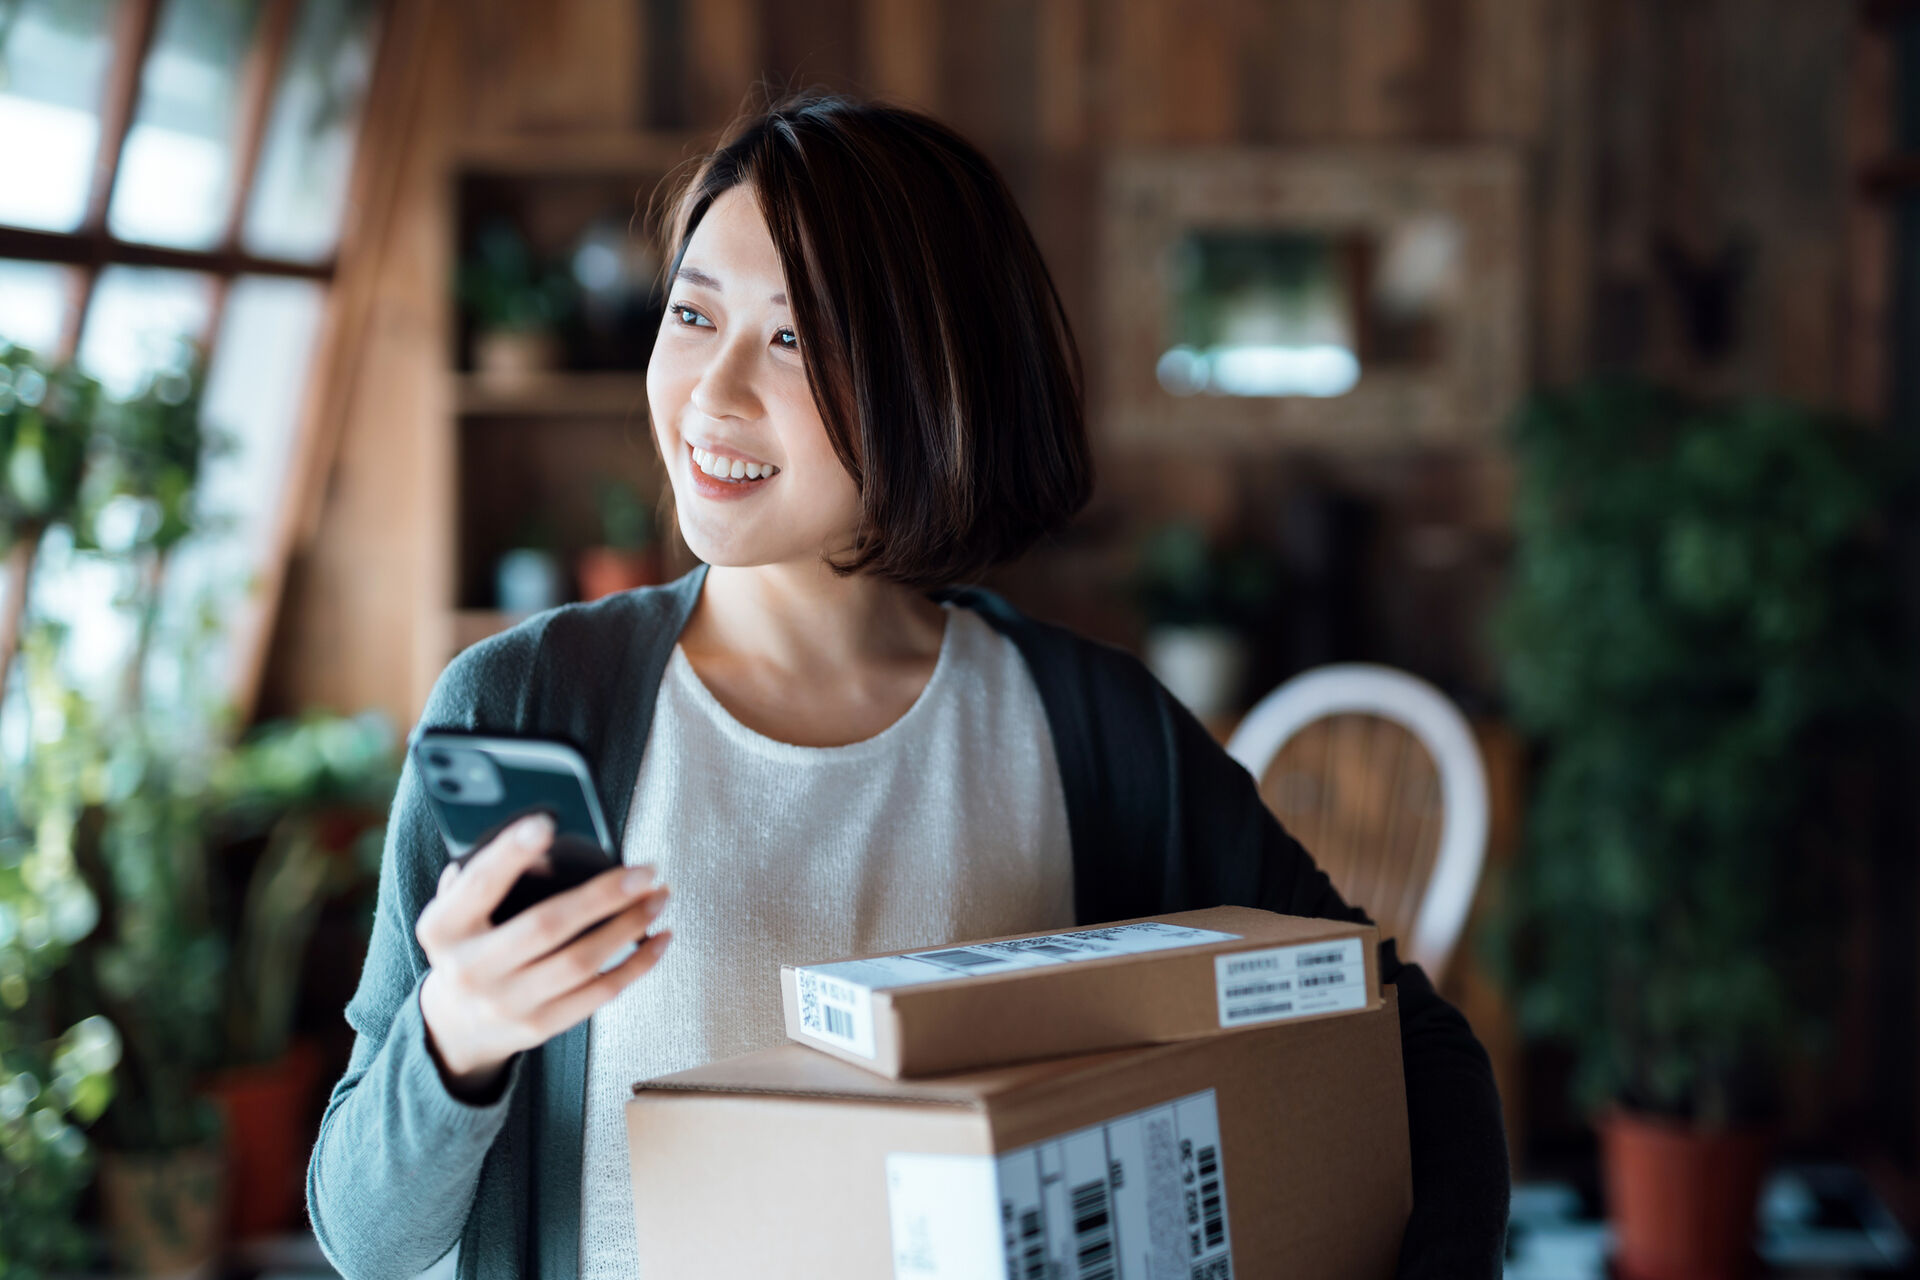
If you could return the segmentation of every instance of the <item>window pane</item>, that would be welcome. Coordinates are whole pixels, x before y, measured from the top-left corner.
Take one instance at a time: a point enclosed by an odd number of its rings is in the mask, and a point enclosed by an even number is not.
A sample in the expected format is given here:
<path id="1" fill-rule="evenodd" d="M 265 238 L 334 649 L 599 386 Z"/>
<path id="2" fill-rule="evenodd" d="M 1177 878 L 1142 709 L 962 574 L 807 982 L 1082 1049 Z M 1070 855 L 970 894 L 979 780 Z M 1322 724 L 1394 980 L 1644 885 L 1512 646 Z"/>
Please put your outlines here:
<path id="1" fill-rule="evenodd" d="M 373 61 L 377 6 L 370 0 L 310 0 L 303 8 L 275 96 L 244 235 L 246 246 L 256 254 L 315 262 L 329 256 L 337 245 L 361 111 Z"/>
<path id="2" fill-rule="evenodd" d="M 51 358 L 66 318 L 69 295 L 69 269 L 55 264 L 0 260 L 0 345 L 13 344 L 29 348 L 44 358 Z"/>
<path id="3" fill-rule="evenodd" d="M 225 0 L 170 0 L 162 6 L 155 38 L 142 73 L 138 110 L 127 137 L 109 211 L 109 229 L 122 239 L 189 248 L 211 248 L 223 233 L 232 180 L 232 147 L 242 62 L 251 44 L 262 7 Z"/>
<path id="4" fill-rule="evenodd" d="M 171 641 L 158 643 L 146 677 L 157 696 L 187 699 L 197 690 L 225 695 L 232 636 L 224 633 L 240 616 L 237 609 L 272 542 L 275 519 L 283 506 L 287 464 L 299 419 L 325 300 L 324 288 L 305 281 L 245 276 L 233 284 L 202 403 L 206 423 L 229 439 L 232 448 L 208 459 L 195 496 L 202 528 L 175 549 L 168 567 L 164 605 L 157 624 Z M 189 641 L 194 620 L 204 607 L 220 621 L 224 634 Z M 190 667 L 168 655 L 186 658 Z"/>
<path id="5" fill-rule="evenodd" d="M 210 308 L 210 279 L 204 275 L 171 269 L 112 267 L 103 272 L 97 284 L 79 345 L 78 362 L 117 398 L 136 394 L 153 372 L 182 365 L 182 342 L 201 336 Z"/>
<path id="6" fill-rule="evenodd" d="M 121 6 L 119 0 L 20 0 L 0 6 L 0 138 L 6 141 L 0 172 L 0 223 L 61 232 L 75 229 L 83 218 L 99 134 L 99 108 L 104 77 L 111 53 L 110 30 Z"/>

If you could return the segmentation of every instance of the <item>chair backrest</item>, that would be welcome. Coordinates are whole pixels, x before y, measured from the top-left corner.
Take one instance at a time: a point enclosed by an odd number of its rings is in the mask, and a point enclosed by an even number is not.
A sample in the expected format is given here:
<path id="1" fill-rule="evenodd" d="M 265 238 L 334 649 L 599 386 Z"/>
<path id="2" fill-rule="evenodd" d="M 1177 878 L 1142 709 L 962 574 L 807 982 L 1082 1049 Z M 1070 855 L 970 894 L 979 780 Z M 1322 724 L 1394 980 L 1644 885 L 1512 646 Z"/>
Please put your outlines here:
<path id="1" fill-rule="evenodd" d="M 1489 819 L 1486 769 L 1470 727 L 1453 703 L 1428 683 L 1395 669 L 1369 664 L 1340 664 L 1307 671 L 1266 695 L 1235 728 L 1226 750 L 1253 774 L 1269 807 L 1327 873 L 1347 901 L 1368 911 L 1386 936 L 1398 938 L 1401 958 L 1421 965 L 1436 985 L 1442 977 L 1472 904 L 1485 858 Z"/>

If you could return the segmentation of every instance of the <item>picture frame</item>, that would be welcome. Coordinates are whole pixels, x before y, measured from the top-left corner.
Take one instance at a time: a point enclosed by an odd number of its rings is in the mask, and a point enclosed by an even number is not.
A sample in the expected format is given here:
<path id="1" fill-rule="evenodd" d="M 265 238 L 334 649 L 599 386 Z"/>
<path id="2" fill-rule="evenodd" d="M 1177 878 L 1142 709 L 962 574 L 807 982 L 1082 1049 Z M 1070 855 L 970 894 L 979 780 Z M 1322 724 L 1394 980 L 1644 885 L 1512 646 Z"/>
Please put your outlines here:
<path id="1" fill-rule="evenodd" d="M 1102 426 L 1114 444 L 1236 451 L 1281 446 L 1363 454 L 1417 447 L 1471 447 L 1491 443 L 1524 389 L 1527 365 L 1525 302 L 1527 253 L 1523 161 L 1511 146 L 1477 145 L 1460 147 L 1228 148 L 1135 149 L 1116 154 L 1103 173 L 1100 316 L 1103 359 L 1098 388 Z M 1357 380 L 1341 394 L 1176 394 L 1163 384 L 1163 363 L 1176 341 L 1169 324 L 1177 302 L 1173 252 L 1186 236 L 1261 233 L 1284 237 L 1324 237 L 1331 247 L 1363 242 L 1389 247 L 1423 237 L 1431 260 L 1436 242 L 1452 261 L 1424 304 L 1433 337 L 1425 360 L 1376 366 L 1361 355 Z"/>

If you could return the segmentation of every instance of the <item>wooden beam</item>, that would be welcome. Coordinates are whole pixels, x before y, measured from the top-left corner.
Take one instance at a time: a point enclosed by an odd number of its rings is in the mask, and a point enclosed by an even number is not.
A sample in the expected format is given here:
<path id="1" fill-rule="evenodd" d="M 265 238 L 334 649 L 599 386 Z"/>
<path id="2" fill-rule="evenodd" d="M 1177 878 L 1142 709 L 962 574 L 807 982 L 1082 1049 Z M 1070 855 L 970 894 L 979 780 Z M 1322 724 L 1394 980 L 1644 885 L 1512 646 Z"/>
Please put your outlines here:
<path id="1" fill-rule="evenodd" d="M 106 215 L 132 117 L 137 105 L 140 79 L 157 27 L 158 0 L 131 0 L 120 11 L 112 42 L 112 58 L 100 107 L 98 139 L 85 209 L 78 233 L 91 241 L 105 237 Z M 81 270 L 69 275 L 69 299 L 61 337 L 54 355 L 56 359 L 69 359 L 77 349 L 101 266 L 99 259 L 80 260 Z M 0 255 L 29 256 L 14 253 L 6 238 L 0 238 Z"/>
<path id="2" fill-rule="evenodd" d="M 343 230 L 337 260 L 342 264 L 328 299 L 291 445 L 277 518 L 253 594 L 237 631 L 232 700 L 242 725 L 252 718 L 284 589 L 289 559 L 316 537 L 326 485 L 364 355 L 366 330 L 381 264 L 372 256 L 387 243 L 406 169 L 419 161 L 414 144 L 424 76 L 413 73 L 425 58 L 440 0 L 384 0 L 373 77 L 365 100 L 345 208 L 353 213 Z"/>
<path id="3" fill-rule="evenodd" d="M 240 86 L 230 149 L 231 179 L 219 250 L 230 255 L 239 255 L 246 212 L 251 199 L 272 102 L 299 9 L 299 0 L 267 0 L 240 72 Z M 203 346 L 210 361 L 217 344 L 234 276 L 222 275 L 215 278 L 203 331 Z"/>
<path id="4" fill-rule="evenodd" d="M 79 234 L 55 233 L 0 225 L 0 257 L 70 264 L 93 274 L 110 265 L 168 268 L 226 277 L 249 273 L 325 281 L 334 274 L 334 261 L 301 262 L 258 256 L 235 250 L 198 251 L 117 240 L 103 231 Z"/>

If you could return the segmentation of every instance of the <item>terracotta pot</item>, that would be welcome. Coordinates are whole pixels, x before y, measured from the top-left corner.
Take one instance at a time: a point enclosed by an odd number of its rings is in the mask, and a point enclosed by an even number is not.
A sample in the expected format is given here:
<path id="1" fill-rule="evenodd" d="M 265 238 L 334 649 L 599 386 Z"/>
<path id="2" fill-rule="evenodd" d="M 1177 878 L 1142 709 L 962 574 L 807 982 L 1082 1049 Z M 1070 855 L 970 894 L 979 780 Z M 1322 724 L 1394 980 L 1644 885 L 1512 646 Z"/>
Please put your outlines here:
<path id="1" fill-rule="evenodd" d="M 624 590 L 657 584 L 662 581 L 660 558 L 656 549 L 633 551 L 609 547 L 590 547 L 581 552 L 576 563 L 576 571 L 583 600 L 592 600 Z"/>
<path id="2" fill-rule="evenodd" d="M 1680 1122 L 1614 1107 L 1599 1122 L 1610 1220 L 1615 1236 L 1615 1275 L 1621 1280 L 1740 1280 L 1758 1266 L 1753 1246 L 1758 1195 L 1769 1161 L 1772 1134 L 1763 1129 L 1702 1130 Z"/>
<path id="3" fill-rule="evenodd" d="M 223 1211 L 225 1173 L 223 1149 L 218 1139 L 201 1146 L 159 1153 L 139 1153 L 104 1150 L 100 1153 L 99 1181 L 105 1230 L 120 1268 L 154 1280 L 208 1277 L 216 1275 L 225 1238 Z"/>
<path id="4" fill-rule="evenodd" d="M 221 1069 L 208 1077 L 200 1090 L 220 1107 L 224 1121 L 229 1172 L 226 1206 L 229 1235 L 237 1240 L 296 1227 L 304 1205 L 304 1175 L 313 1142 L 308 1106 L 322 1065 L 320 1050 L 310 1038 L 296 1040 L 280 1058 L 270 1063 Z"/>

